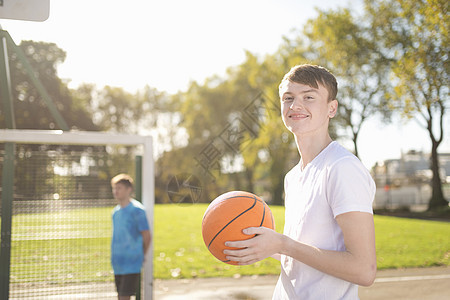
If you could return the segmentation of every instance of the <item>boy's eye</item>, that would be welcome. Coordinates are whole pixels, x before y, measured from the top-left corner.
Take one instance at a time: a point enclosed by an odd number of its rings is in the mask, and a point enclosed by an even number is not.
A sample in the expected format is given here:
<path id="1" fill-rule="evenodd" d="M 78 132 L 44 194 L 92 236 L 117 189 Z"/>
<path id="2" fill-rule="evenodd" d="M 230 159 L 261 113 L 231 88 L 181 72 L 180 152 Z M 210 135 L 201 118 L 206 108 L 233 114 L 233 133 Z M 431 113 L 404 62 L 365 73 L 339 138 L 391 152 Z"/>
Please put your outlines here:
<path id="1" fill-rule="evenodd" d="M 293 101 L 293 97 L 288 97 L 290 96 L 283 98 L 283 102 L 292 102 Z"/>

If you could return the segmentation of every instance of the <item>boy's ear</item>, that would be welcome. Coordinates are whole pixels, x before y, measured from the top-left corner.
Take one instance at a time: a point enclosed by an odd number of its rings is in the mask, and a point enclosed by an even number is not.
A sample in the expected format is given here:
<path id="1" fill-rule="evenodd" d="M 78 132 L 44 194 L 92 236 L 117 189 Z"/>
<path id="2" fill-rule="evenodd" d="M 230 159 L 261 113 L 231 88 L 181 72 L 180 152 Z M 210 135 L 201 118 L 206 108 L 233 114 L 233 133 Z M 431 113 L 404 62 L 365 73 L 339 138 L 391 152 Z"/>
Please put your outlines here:
<path id="1" fill-rule="evenodd" d="M 335 99 L 333 100 L 328 103 L 329 109 L 329 110 L 328 114 L 329 118 L 333 118 L 336 115 L 338 106 L 338 101 Z"/>

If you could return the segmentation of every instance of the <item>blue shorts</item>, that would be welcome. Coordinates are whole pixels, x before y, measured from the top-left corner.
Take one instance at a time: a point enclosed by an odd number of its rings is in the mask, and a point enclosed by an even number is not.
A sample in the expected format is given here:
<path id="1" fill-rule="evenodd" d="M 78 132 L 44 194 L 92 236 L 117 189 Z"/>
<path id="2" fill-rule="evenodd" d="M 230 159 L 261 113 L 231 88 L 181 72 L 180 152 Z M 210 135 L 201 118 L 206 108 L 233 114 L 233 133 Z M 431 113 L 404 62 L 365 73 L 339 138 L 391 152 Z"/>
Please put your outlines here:
<path id="1" fill-rule="evenodd" d="M 115 275 L 115 282 L 118 295 L 119 296 L 131 296 L 136 295 L 136 292 L 139 286 L 140 276 L 139 272 L 138 274 L 131 274 Z"/>

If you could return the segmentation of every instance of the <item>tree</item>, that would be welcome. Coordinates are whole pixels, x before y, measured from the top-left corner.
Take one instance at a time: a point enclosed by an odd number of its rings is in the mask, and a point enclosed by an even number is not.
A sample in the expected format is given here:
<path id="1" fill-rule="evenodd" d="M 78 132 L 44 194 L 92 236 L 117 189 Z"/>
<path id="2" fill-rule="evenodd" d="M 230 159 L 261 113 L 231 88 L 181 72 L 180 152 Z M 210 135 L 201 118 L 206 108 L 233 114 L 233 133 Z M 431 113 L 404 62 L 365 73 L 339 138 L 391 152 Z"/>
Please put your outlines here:
<path id="1" fill-rule="evenodd" d="M 239 155 L 238 150 L 239 145 L 231 145 L 227 139 L 230 127 L 238 116 L 248 100 L 246 94 L 236 94 L 230 78 L 224 79 L 218 76 L 211 76 L 205 80 L 203 84 L 192 82 L 186 92 L 180 94 L 176 98 L 179 102 L 176 106 L 180 107 L 181 118 L 179 125 L 185 128 L 188 139 L 188 144 L 184 149 L 186 162 L 182 165 L 189 168 L 184 171 L 199 177 L 204 188 L 204 199 L 212 200 L 216 196 L 235 186 L 242 184 L 239 173 L 229 169 Z M 230 77 L 229 69 L 227 75 Z"/>
<path id="2" fill-rule="evenodd" d="M 424 128 L 428 131 L 432 145 L 431 152 L 432 187 L 433 191 L 429 204 L 429 210 L 448 205 L 448 201 L 444 198 L 439 170 L 438 148 L 444 138 L 444 131 L 443 120 L 449 100 L 449 88 L 448 84 L 449 72 L 449 32 L 450 16 L 448 12 L 448 1 L 442 0 L 398 0 L 388 1 L 384 0 L 372 1 L 365 0 L 366 17 L 371 23 L 378 48 L 391 62 L 391 81 L 395 90 L 389 95 L 390 107 L 400 112 L 407 118 L 413 118 Z"/>
<path id="3" fill-rule="evenodd" d="M 90 116 L 83 105 L 72 98 L 71 92 L 63 81 L 57 76 L 57 66 L 64 62 L 66 55 L 64 51 L 52 43 L 37 42 L 31 41 L 22 41 L 19 46 L 25 54 L 30 64 L 53 101 L 55 105 L 70 128 L 74 128 L 84 130 L 98 130 L 98 127 L 94 125 Z M 59 129 L 47 106 L 30 80 L 15 52 L 9 51 L 9 55 L 13 103 L 17 129 Z M 2 113 L 0 116 L 0 126 L 4 128 L 4 117 Z"/>
<path id="4" fill-rule="evenodd" d="M 388 68 L 384 57 L 375 51 L 371 51 L 374 47 L 369 27 L 364 26 L 364 21 L 354 17 L 349 9 L 342 8 L 337 10 L 319 11 L 318 17 L 307 22 L 304 33 L 299 39 L 307 38 L 307 51 L 305 55 L 309 60 L 327 68 L 337 77 L 339 86 L 338 98 L 339 102 L 339 112 L 335 120 L 343 126 L 350 129 L 355 155 L 359 157 L 358 145 L 357 141 L 359 133 L 365 121 L 379 111 L 386 117 L 390 113 L 386 109 L 384 93 L 388 84 Z"/>
<path id="5" fill-rule="evenodd" d="M 293 56 L 283 57 L 282 53 L 287 48 L 281 48 L 278 53 L 260 58 L 247 51 L 246 60 L 234 70 L 232 78 L 232 86 L 242 86 L 236 91 L 240 96 L 246 89 L 248 97 L 251 101 L 246 111 L 253 115 L 254 135 L 250 137 L 252 142 L 247 144 L 241 152 L 244 159 L 245 172 L 248 182 L 252 183 L 249 189 L 259 194 L 263 194 L 271 199 L 271 203 L 278 205 L 283 204 L 284 176 L 289 168 L 298 161 L 298 155 L 292 136 L 284 126 L 281 119 L 278 86 L 284 74 L 289 68 L 286 61 Z M 248 115 L 244 114 L 245 118 L 249 119 Z"/>
<path id="6" fill-rule="evenodd" d="M 137 121 L 141 119 L 144 114 L 141 104 L 135 97 L 134 95 L 119 87 L 106 86 L 101 90 L 99 91 L 94 104 L 94 121 L 98 124 L 106 131 L 126 133 L 136 133 L 138 129 L 137 126 Z"/>
<path id="7" fill-rule="evenodd" d="M 90 99 L 90 110 L 93 116 L 94 122 L 105 131 L 132 134 L 151 134 L 154 138 L 154 150 L 159 151 L 161 145 L 168 142 L 162 139 L 163 136 L 162 131 L 167 132 L 167 124 L 161 125 L 161 121 L 167 113 L 169 97 L 166 93 L 158 91 L 157 89 L 146 86 L 132 94 L 120 87 L 116 87 L 106 86 L 101 89 L 97 89 L 91 85 L 83 85 L 77 89 L 77 94 L 84 98 Z M 109 165 L 104 164 L 100 167 L 101 173 L 101 177 L 110 179 L 119 172 L 124 172 L 130 169 L 129 161 L 123 159 L 124 155 L 132 157 L 138 155 L 139 149 L 133 146 L 128 146 L 119 145 L 112 147 L 107 147 Z M 159 201 L 162 193 L 160 185 L 156 185 L 156 195 Z M 162 154 L 156 151 L 155 156 Z M 160 178 L 158 176 L 157 184 Z"/>
<path id="8" fill-rule="evenodd" d="M 215 178 L 204 186 L 206 199 L 212 200 L 208 193 L 216 195 L 231 189 L 242 189 L 259 194 L 269 194 L 275 204 L 282 204 L 283 180 L 288 162 L 287 157 L 297 153 L 281 121 L 279 112 L 278 85 L 284 70 L 277 65 L 282 61 L 275 60 L 273 55 L 262 59 L 246 51 L 246 59 L 242 64 L 228 68 L 225 78 L 213 76 L 205 80 L 204 84 L 193 82 L 186 92 L 176 97 L 177 104 L 172 107 L 179 106 L 182 117 L 180 125 L 184 127 L 189 137 L 188 145 L 182 151 L 187 161 L 177 163 L 178 167 L 183 166 L 192 168 L 192 162 L 205 165 Z M 201 161 L 202 154 L 205 149 L 218 150 L 216 158 L 209 156 L 210 160 Z M 174 169 L 169 167 L 170 162 L 161 162 L 165 169 Z M 164 154 L 165 158 L 169 158 L 169 154 Z M 209 178 L 205 177 L 203 181 Z"/>
<path id="9" fill-rule="evenodd" d="M 64 62 L 66 55 L 64 51 L 52 43 L 48 43 L 29 41 L 22 41 L 19 46 L 25 55 L 30 65 L 52 99 L 55 106 L 71 129 L 98 130 L 86 108 L 87 103 L 83 97 L 73 97 L 72 92 L 62 80 L 57 75 L 57 66 Z M 17 129 L 59 129 L 58 125 L 52 116 L 49 109 L 29 77 L 16 52 L 8 51 L 11 80 L 12 100 Z M 17 144 L 16 148 L 15 187 L 18 198 L 25 198 L 31 196 L 43 198 L 48 193 L 49 185 L 47 178 L 54 171 L 50 167 L 56 160 L 50 153 L 69 147 L 74 150 L 80 150 L 80 146 Z M 0 115 L 0 128 L 5 128 L 4 111 Z"/>

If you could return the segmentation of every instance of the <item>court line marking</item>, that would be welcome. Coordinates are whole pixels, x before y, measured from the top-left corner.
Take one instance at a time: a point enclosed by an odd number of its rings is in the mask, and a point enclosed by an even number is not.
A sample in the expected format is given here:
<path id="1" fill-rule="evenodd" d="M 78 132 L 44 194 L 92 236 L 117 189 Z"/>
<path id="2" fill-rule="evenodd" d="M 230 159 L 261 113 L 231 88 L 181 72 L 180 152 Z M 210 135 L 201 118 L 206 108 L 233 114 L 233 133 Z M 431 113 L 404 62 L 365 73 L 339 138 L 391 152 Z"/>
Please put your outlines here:
<path id="1" fill-rule="evenodd" d="M 431 275 L 415 276 L 411 276 L 391 277 L 385 277 L 377 278 L 375 279 L 375 283 L 396 282 L 408 281 L 427 280 L 429 280 L 450 279 L 450 274 L 443 274 L 439 275 Z"/>

